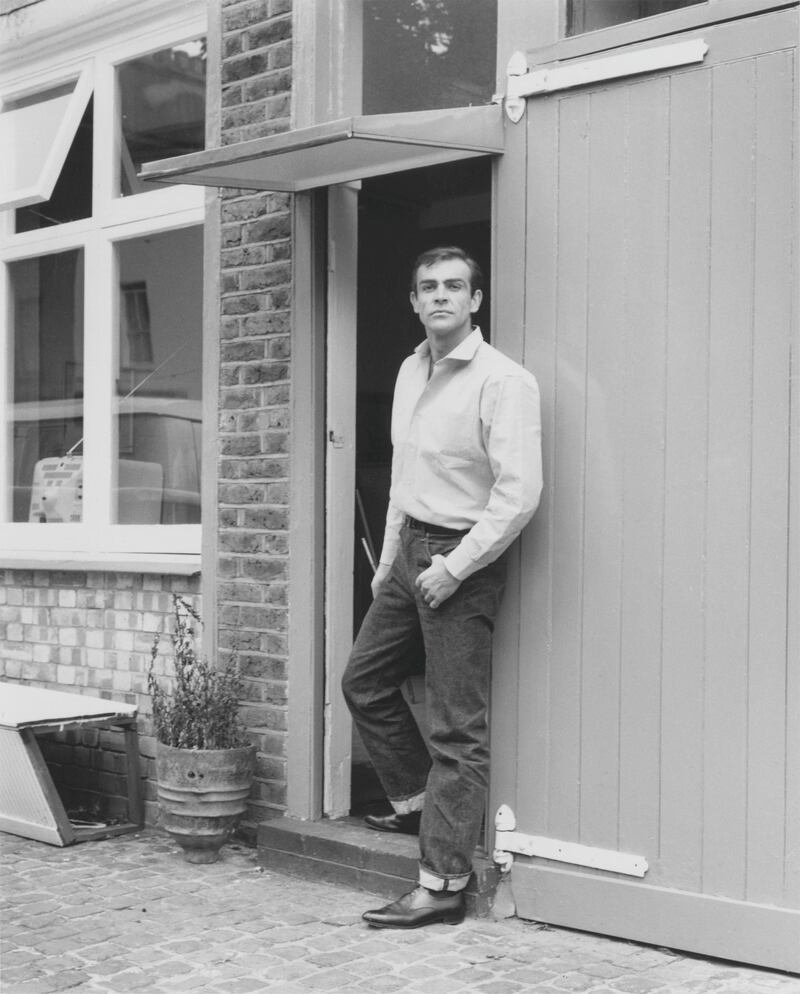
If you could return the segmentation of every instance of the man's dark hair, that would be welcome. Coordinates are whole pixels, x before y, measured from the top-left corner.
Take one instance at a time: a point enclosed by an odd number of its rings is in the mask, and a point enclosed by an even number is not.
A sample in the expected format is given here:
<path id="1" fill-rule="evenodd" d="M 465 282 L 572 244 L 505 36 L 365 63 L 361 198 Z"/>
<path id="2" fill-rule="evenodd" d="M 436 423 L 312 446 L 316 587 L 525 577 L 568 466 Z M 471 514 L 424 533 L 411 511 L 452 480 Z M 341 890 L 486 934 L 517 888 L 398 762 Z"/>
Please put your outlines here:
<path id="1" fill-rule="evenodd" d="M 447 246 L 430 249 L 422 253 L 417 258 L 412 269 L 411 288 L 415 293 L 418 270 L 422 267 L 429 267 L 439 262 L 454 258 L 459 259 L 467 264 L 470 272 L 470 291 L 473 295 L 476 290 L 483 290 L 483 275 L 477 262 L 458 246 Z"/>

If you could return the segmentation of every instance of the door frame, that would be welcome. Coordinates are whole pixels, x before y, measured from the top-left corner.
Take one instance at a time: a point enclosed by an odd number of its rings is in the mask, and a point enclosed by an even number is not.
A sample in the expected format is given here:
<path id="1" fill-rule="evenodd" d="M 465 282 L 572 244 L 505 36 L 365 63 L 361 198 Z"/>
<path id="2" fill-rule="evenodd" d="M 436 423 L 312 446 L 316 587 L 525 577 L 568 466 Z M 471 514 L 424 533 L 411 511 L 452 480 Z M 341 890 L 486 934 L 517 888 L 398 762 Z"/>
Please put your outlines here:
<path id="1" fill-rule="evenodd" d="M 328 253 L 326 395 L 325 464 L 325 570 L 324 741 L 323 814 L 332 818 L 346 816 L 350 811 L 352 735 L 352 721 L 340 690 L 341 680 L 353 644 L 354 526 L 356 448 L 356 407 L 358 215 L 358 183 L 328 187 Z"/>
<path id="2" fill-rule="evenodd" d="M 290 447 L 290 499 L 289 576 L 290 606 L 288 624 L 291 692 L 287 704 L 287 815 L 306 820 L 318 819 L 322 815 L 323 795 L 324 574 L 320 566 L 325 556 L 325 502 L 326 284 L 326 206 L 324 190 L 296 195 L 294 215 L 294 280 L 292 356 L 291 425 L 295 443 Z"/>
<path id="3" fill-rule="evenodd" d="M 340 636 L 325 629 L 326 599 L 324 572 L 320 567 L 326 556 L 325 464 L 330 445 L 326 438 L 326 306 L 339 303 L 327 299 L 328 189 L 294 195 L 294 273 L 291 420 L 294 443 L 290 455 L 290 584 L 289 640 L 291 689 L 287 707 L 287 815 L 311 821 L 340 806 L 349 770 L 328 776 L 325 761 L 341 762 L 343 741 L 350 747 L 342 716 L 330 715 L 335 703 L 326 689 L 326 639 Z M 301 128 L 361 112 L 360 5 L 336 0 L 322 0 L 314 4 L 299 4 L 293 15 L 296 48 L 292 127 Z M 524 213 L 519 208 L 519 191 L 524 188 L 526 143 L 523 128 L 506 130 L 506 154 L 494 159 L 492 187 L 492 326 L 497 344 L 512 358 L 523 358 L 524 297 L 520 290 L 525 248 Z M 498 7 L 497 44 L 497 90 L 505 85 L 505 68 L 521 37 L 535 37 L 543 44 L 559 39 L 561 0 L 531 7 L 527 0 L 504 0 Z M 504 713 L 515 684 L 519 642 L 518 568 L 512 567 L 503 610 L 508 620 L 494 646 L 495 673 L 495 713 Z M 492 796 L 502 795 L 513 763 L 505 752 L 493 751 Z M 503 231 L 502 269 L 498 264 L 497 230 Z M 324 727 L 331 717 L 335 727 L 326 745 Z M 352 636 L 352 597 L 348 609 Z M 342 634 L 347 623 L 337 620 Z M 328 688 L 336 674 L 328 673 Z M 501 746 L 511 739 L 502 734 Z M 339 237 L 338 251 L 345 249 Z"/>

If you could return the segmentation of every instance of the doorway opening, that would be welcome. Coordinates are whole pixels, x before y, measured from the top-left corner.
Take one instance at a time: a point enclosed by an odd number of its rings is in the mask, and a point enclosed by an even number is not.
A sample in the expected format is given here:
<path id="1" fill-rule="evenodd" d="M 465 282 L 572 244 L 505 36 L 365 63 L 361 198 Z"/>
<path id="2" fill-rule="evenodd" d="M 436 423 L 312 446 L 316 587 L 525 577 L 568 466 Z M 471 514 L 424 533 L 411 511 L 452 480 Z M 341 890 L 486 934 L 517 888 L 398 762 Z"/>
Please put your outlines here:
<path id="1" fill-rule="evenodd" d="M 492 161 L 488 156 L 365 180 L 360 191 L 358 212 L 357 377 L 353 618 L 355 636 L 371 602 L 370 581 L 381 550 L 390 483 L 391 455 L 391 408 L 395 378 L 401 363 L 423 339 L 424 331 L 409 303 L 413 260 L 423 251 L 439 245 L 459 245 L 475 258 L 484 272 L 484 299 L 476 319 L 486 340 L 490 339 L 491 288 L 490 281 Z M 353 815 L 387 812 L 390 808 L 355 728 L 353 732 L 350 808 Z M 424 683 L 421 676 L 409 681 L 405 691 L 424 734 Z"/>

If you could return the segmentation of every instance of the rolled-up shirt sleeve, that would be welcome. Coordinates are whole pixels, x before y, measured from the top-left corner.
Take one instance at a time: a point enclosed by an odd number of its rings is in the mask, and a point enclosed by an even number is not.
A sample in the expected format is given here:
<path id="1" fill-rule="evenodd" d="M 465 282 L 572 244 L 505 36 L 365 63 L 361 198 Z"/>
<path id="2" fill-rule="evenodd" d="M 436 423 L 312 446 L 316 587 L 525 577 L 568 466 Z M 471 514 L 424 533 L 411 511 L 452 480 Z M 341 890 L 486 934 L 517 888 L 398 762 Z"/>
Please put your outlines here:
<path id="1" fill-rule="evenodd" d="M 383 542 L 379 562 L 384 565 L 390 565 L 394 562 L 400 543 L 400 531 L 404 517 L 403 512 L 394 504 L 390 501 L 388 508 Z"/>
<path id="2" fill-rule="evenodd" d="M 462 580 L 499 557 L 510 545 L 530 520 L 537 509 L 542 491 L 541 424 L 539 391 L 533 375 L 502 375 L 485 383 L 481 398 L 480 413 L 485 449 L 494 479 L 484 511 L 457 547 L 445 559 L 448 570 L 455 578 Z"/>

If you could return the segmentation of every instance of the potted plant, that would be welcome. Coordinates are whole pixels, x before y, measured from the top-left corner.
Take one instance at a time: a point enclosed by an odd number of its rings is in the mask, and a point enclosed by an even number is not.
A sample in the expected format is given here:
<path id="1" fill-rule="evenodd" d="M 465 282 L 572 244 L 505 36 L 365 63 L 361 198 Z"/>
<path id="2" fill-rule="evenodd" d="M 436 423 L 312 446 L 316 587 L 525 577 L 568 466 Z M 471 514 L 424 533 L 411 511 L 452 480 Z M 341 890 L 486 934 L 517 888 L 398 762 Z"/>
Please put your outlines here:
<path id="1" fill-rule="evenodd" d="M 222 846 L 229 838 L 246 807 L 255 771 L 256 747 L 248 743 L 240 716 L 241 680 L 238 668 L 231 659 L 225 665 L 215 666 L 199 654 L 196 645 L 195 623 L 201 624 L 200 616 L 188 601 L 173 593 L 174 630 L 171 635 L 174 675 L 162 684 L 155 674 L 161 635 L 156 634 L 152 645 L 148 681 L 156 740 L 156 774 L 162 826 L 182 846 L 186 860 L 195 863 L 210 863 L 217 860 Z"/>

